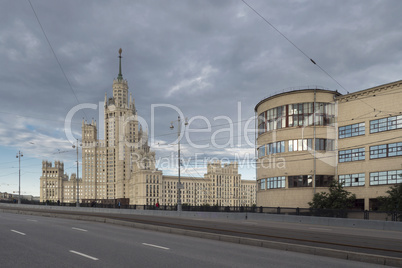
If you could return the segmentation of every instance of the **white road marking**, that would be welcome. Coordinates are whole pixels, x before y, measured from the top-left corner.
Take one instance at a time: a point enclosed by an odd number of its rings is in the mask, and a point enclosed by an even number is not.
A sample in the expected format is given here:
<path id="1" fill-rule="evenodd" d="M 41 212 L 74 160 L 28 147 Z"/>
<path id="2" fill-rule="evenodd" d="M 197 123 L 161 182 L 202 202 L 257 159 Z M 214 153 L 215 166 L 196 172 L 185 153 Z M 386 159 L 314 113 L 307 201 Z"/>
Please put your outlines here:
<path id="1" fill-rule="evenodd" d="M 152 247 L 161 248 L 159 249 L 169 250 L 169 248 L 156 245 L 144 243 L 142 243 L 143 245 Z"/>
<path id="2" fill-rule="evenodd" d="M 68 251 L 70 252 L 81 256 L 94 260 L 99 260 L 99 259 L 85 254 L 72 250 Z"/>
<path id="3" fill-rule="evenodd" d="M 31 219 L 27 219 L 27 221 L 37 222 L 37 220 Z"/>
<path id="4" fill-rule="evenodd" d="M 78 228 L 72 227 L 72 229 L 84 232 L 87 232 L 87 230 Z"/>
<path id="5" fill-rule="evenodd" d="M 26 234 L 15 230 L 11 230 L 11 231 L 21 235 L 26 235 Z"/>
<path id="6" fill-rule="evenodd" d="M 316 230 L 330 231 L 332 231 L 332 229 L 318 228 L 314 228 L 310 227 L 309 229 Z"/>

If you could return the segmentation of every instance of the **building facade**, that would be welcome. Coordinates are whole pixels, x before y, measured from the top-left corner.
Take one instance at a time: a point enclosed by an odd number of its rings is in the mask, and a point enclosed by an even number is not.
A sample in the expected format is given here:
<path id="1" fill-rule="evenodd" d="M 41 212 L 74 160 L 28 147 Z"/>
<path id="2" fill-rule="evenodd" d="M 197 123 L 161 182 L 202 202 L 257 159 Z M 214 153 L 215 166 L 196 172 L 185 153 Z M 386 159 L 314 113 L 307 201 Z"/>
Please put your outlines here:
<path id="1" fill-rule="evenodd" d="M 182 203 L 197 206 L 208 204 L 222 206 L 251 206 L 256 204 L 256 180 L 241 180 L 241 176 L 238 172 L 238 166 L 236 162 L 224 164 L 218 161 L 207 163 L 207 172 L 203 178 L 185 177 L 180 177 L 184 188 L 181 192 Z M 162 192 L 164 200 L 162 202 L 168 205 L 175 205 L 177 198 L 177 176 L 163 176 Z"/>
<path id="2" fill-rule="evenodd" d="M 56 160 L 53 166 L 51 162 L 46 161 L 42 161 L 42 174 L 40 178 L 40 201 L 43 202 L 47 200 L 55 202 L 63 200 L 65 202 L 75 202 L 77 199 L 77 181 L 76 174 L 73 173 L 70 178 L 67 174 L 64 173 L 64 163 Z M 82 188 L 81 183 L 81 179 L 78 182 L 78 187 Z"/>
<path id="3" fill-rule="evenodd" d="M 271 207 L 308 207 L 308 202 L 312 201 L 314 193 L 326 191 L 332 179 L 341 181 L 349 192 L 356 194 L 356 207 L 375 210 L 377 197 L 384 196 L 391 185 L 402 182 L 402 111 L 397 100 L 402 100 L 402 80 L 345 95 L 332 91 L 321 89 L 302 89 L 274 95 L 259 102 L 255 108 L 258 129 L 256 147 L 258 156 L 257 165 L 257 205 Z"/>
<path id="4" fill-rule="evenodd" d="M 138 121 L 134 100 L 128 90 L 128 83 L 123 78 L 121 70 L 121 51 L 119 51 L 119 75 L 113 82 L 113 94 L 109 99 L 105 92 L 104 109 L 104 139 L 98 139 L 98 127 L 96 122 L 82 122 L 82 180 L 78 180 L 78 200 L 90 201 L 128 199 L 130 204 L 143 205 L 152 205 L 158 203 L 162 205 L 175 205 L 177 201 L 177 194 L 178 176 L 164 176 L 161 171 L 156 168 L 155 154 L 148 144 L 148 134 L 141 127 Z M 256 203 L 256 181 L 242 181 L 236 163 L 223 165 L 219 162 L 208 163 L 207 172 L 203 178 L 181 177 L 182 188 L 181 192 L 182 202 L 190 205 L 215 204 L 226 206 L 252 205 Z M 47 200 L 65 202 L 77 202 L 77 180 L 74 173 L 70 179 L 64 172 L 64 167 L 63 163 L 56 161 L 54 166 L 45 160 L 42 167 L 40 198 L 42 202 Z"/>

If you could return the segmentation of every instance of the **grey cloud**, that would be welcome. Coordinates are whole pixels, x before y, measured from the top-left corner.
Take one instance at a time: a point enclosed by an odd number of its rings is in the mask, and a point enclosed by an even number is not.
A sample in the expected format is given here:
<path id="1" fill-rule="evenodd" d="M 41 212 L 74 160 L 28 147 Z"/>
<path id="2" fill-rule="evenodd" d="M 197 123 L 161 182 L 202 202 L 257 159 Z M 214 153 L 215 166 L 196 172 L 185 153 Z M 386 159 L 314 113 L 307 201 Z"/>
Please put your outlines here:
<path id="1" fill-rule="evenodd" d="M 118 48 L 123 48 L 123 77 L 128 80 L 139 114 L 150 123 L 151 103 L 169 103 L 178 107 L 188 116 L 203 115 L 213 122 L 214 116 L 225 115 L 237 121 L 237 102 L 241 102 L 243 119 L 254 115 L 254 107 L 260 99 L 284 88 L 315 84 L 346 93 L 339 86 L 241 1 L 172 1 L 44 1 L 30 0 L 36 12 L 79 102 L 96 104 L 103 101 L 105 92 L 111 97 L 112 83 L 118 72 Z M 351 92 L 400 79 L 402 53 L 400 51 L 402 22 L 399 15 L 402 9 L 402 2 L 397 0 L 379 1 L 371 0 L 363 1 L 279 1 L 246 0 L 263 16 Z M 24 124 L 32 125 L 42 140 L 63 139 L 64 119 L 69 110 L 78 104 L 72 91 L 57 63 L 28 2 L 7 0 L 0 3 L 0 79 L 2 95 L 0 102 L 0 133 L 16 137 L 19 131 L 31 131 L 24 128 L 8 127 L 17 122 L 16 115 L 26 116 Z M 170 122 L 178 117 L 173 110 L 164 109 L 159 112 L 155 122 L 157 135 L 169 133 Z M 82 117 L 98 119 L 97 112 L 88 109 L 74 116 L 73 132 L 80 133 Z M 2 139 L 0 146 L 7 149 L 19 147 L 17 143 L 12 144 Z M 208 155 L 221 155 L 222 151 L 210 148 Z M 175 136 L 159 136 L 166 142 L 172 142 Z M 207 134 L 196 134 L 194 138 L 202 139 L 209 138 Z M 230 154 L 232 149 L 223 152 Z"/>

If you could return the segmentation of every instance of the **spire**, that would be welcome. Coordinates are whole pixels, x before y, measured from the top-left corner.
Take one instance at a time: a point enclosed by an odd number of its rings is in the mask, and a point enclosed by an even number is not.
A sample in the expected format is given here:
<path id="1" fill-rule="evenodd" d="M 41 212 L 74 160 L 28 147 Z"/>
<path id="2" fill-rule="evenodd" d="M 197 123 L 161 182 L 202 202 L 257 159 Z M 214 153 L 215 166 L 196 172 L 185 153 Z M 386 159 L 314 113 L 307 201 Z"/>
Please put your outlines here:
<path id="1" fill-rule="evenodd" d="M 121 58 L 122 49 L 120 47 L 119 52 L 119 73 L 117 78 L 120 82 L 123 78 L 121 70 L 121 60 L 122 56 Z"/>

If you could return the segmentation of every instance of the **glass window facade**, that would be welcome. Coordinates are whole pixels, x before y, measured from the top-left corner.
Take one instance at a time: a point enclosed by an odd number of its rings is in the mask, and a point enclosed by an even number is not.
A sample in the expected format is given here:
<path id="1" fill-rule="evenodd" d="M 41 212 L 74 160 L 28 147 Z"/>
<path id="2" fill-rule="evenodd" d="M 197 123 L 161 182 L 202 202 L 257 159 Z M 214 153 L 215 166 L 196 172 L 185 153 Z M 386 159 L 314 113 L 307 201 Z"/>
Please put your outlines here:
<path id="1" fill-rule="evenodd" d="M 289 176 L 288 179 L 288 187 L 290 188 L 303 187 L 312 187 L 313 177 L 313 175 L 301 175 L 299 176 Z M 328 187 L 334 179 L 334 175 L 316 175 L 315 183 L 316 187 Z"/>
<path id="2" fill-rule="evenodd" d="M 312 147 L 313 141 L 315 139 L 299 139 L 295 140 L 289 140 L 288 143 L 288 150 L 289 152 L 298 151 L 304 151 L 311 150 L 315 148 L 317 149 L 315 150 L 321 150 L 330 151 L 334 150 L 334 145 L 335 141 L 334 140 L 324 139 L 316 139 L 316 143 L 314 148 Z"/>
<path id="3" fill-rule="evenodd" d="M 266 179 L 267 185 L 267 189 L 274 189 L 281 188 L 285 188 L 285 177 L 283 176 L 281 177 L 274 177 L 268 178 Z"/>
<path id="4" fill-rule="evenodd" d="M 345 150 L 339 151 L 339 163 L 355 161 L 365 160 L 365 148 L 363 147 L 361 148 L 353 149 L 349 150 Z"/>
<path id="5" fill-rule="evenodd" d="M 333 151 L 335 146 L 334 145 L 335 141 L 334 140 L 326 139 L 316 139 L 315 150 Z"/>
<path id="6" fill-rule="evenodd" d="M 392 130 L 397 129 L 402 129 L 402 115 L 398 115 L 400 116 L 394 116 L 386 118 L 378 119 L 370 121 L 370 133 L 374 133 Z"/>
<path id="7" fill-rule="evenodd" d="M 279 153 L 281 153 L 285 152 L 285 142 L 283 141 L 278 141 L 280 142 L 276 142 L 268 144 L 267 145 L 267 155 Z"/>
<path id="8" fill-rule="evenodd" d="M 339 182 L 344 184 L 342 185 L 346 187 L 360 186 L 364 186 L 365 184 L 365 173 L 358 173 L 360 174 L 355 174 L 339 175 Z"/>
<path id="9" fill-rule="evenodd" d="M 390 171 L 374 172 L 370 173 L 370 185 L 380 185 L 393 184 L 402 183 L 402 170 L 392 170 L 394 171 Z"/>
<path id="10" fill-rule="evenodd" d="M 264 156 L 267 155 L 286 152 L 285 151 L 285 143 L 284 141 L 280 141 L 278 142 L 270 143 L 266 145 L 264 145 L 258 148 L 258 156 L 259 158 Z"/>
<path id="11" fill-rule="evenodd" d="M 364 123 L 359 123 L 345 126 L 339 127 L 339 139 L 357 136 L 365 135 L 365 123 L 363 122 Z"/>
<path id="12" fill-rule="evenodd" d="M 288 186 L 289 188 L 304 187 L 312 187 L 313 175 L 301 175 L 299 176 L 288 176 Z"/>
<path id="13" fill-rule="evenodd" d="M 264 190 L 266 189 L 265 183 L 267 181 L 265 179 L 261 179 L 261 188 L 259 189 Z"/>
<path id="14" fill-rule="evenodd" d="M 316 180 L 315 178 L 316 183 L 316 187 L 326 187 L 330 186 L 331 182 L 334 180 L 334 176 L 332 175 L 316 175 Z"/>
<path id="15" fill-rule="evenodd" d="M 289 140 L 288 143 L 288 150 L 289 152 L 296 151 L 301 151 L 312 150 L 312 143 L 313 139 L 298 139 L 294 140 Z"/>
<path id="16" fill-rule="evenodd" d="M 258 131 L 259 135 L 265 132 L 287 127 L 304 126 L 310 126 L 314 125 L 314 116 L 315 118 L 315 124 L 322 126 L 333 124 L 335 119 L 335 107 L 333 103 L 316 103 L 315 108 L 313 101 L 308 103 L 300 103 L 281 106 L 270 109 L 259 114 L 258 119 Z"/>
<path id="17" fill-rule="evenodd" d="M 402 156 L 402 141 L 398 143 L 386 144 L 382 145 L 370 146 L 370 159 L 374 159 L 390 157 L 398 156 Z"/>
<path id="18" fill-rule="evenodd" d="M 262 157 L 265 156 L 266 146 L 264 145 L 258 148 L 258 157 Z"/>

